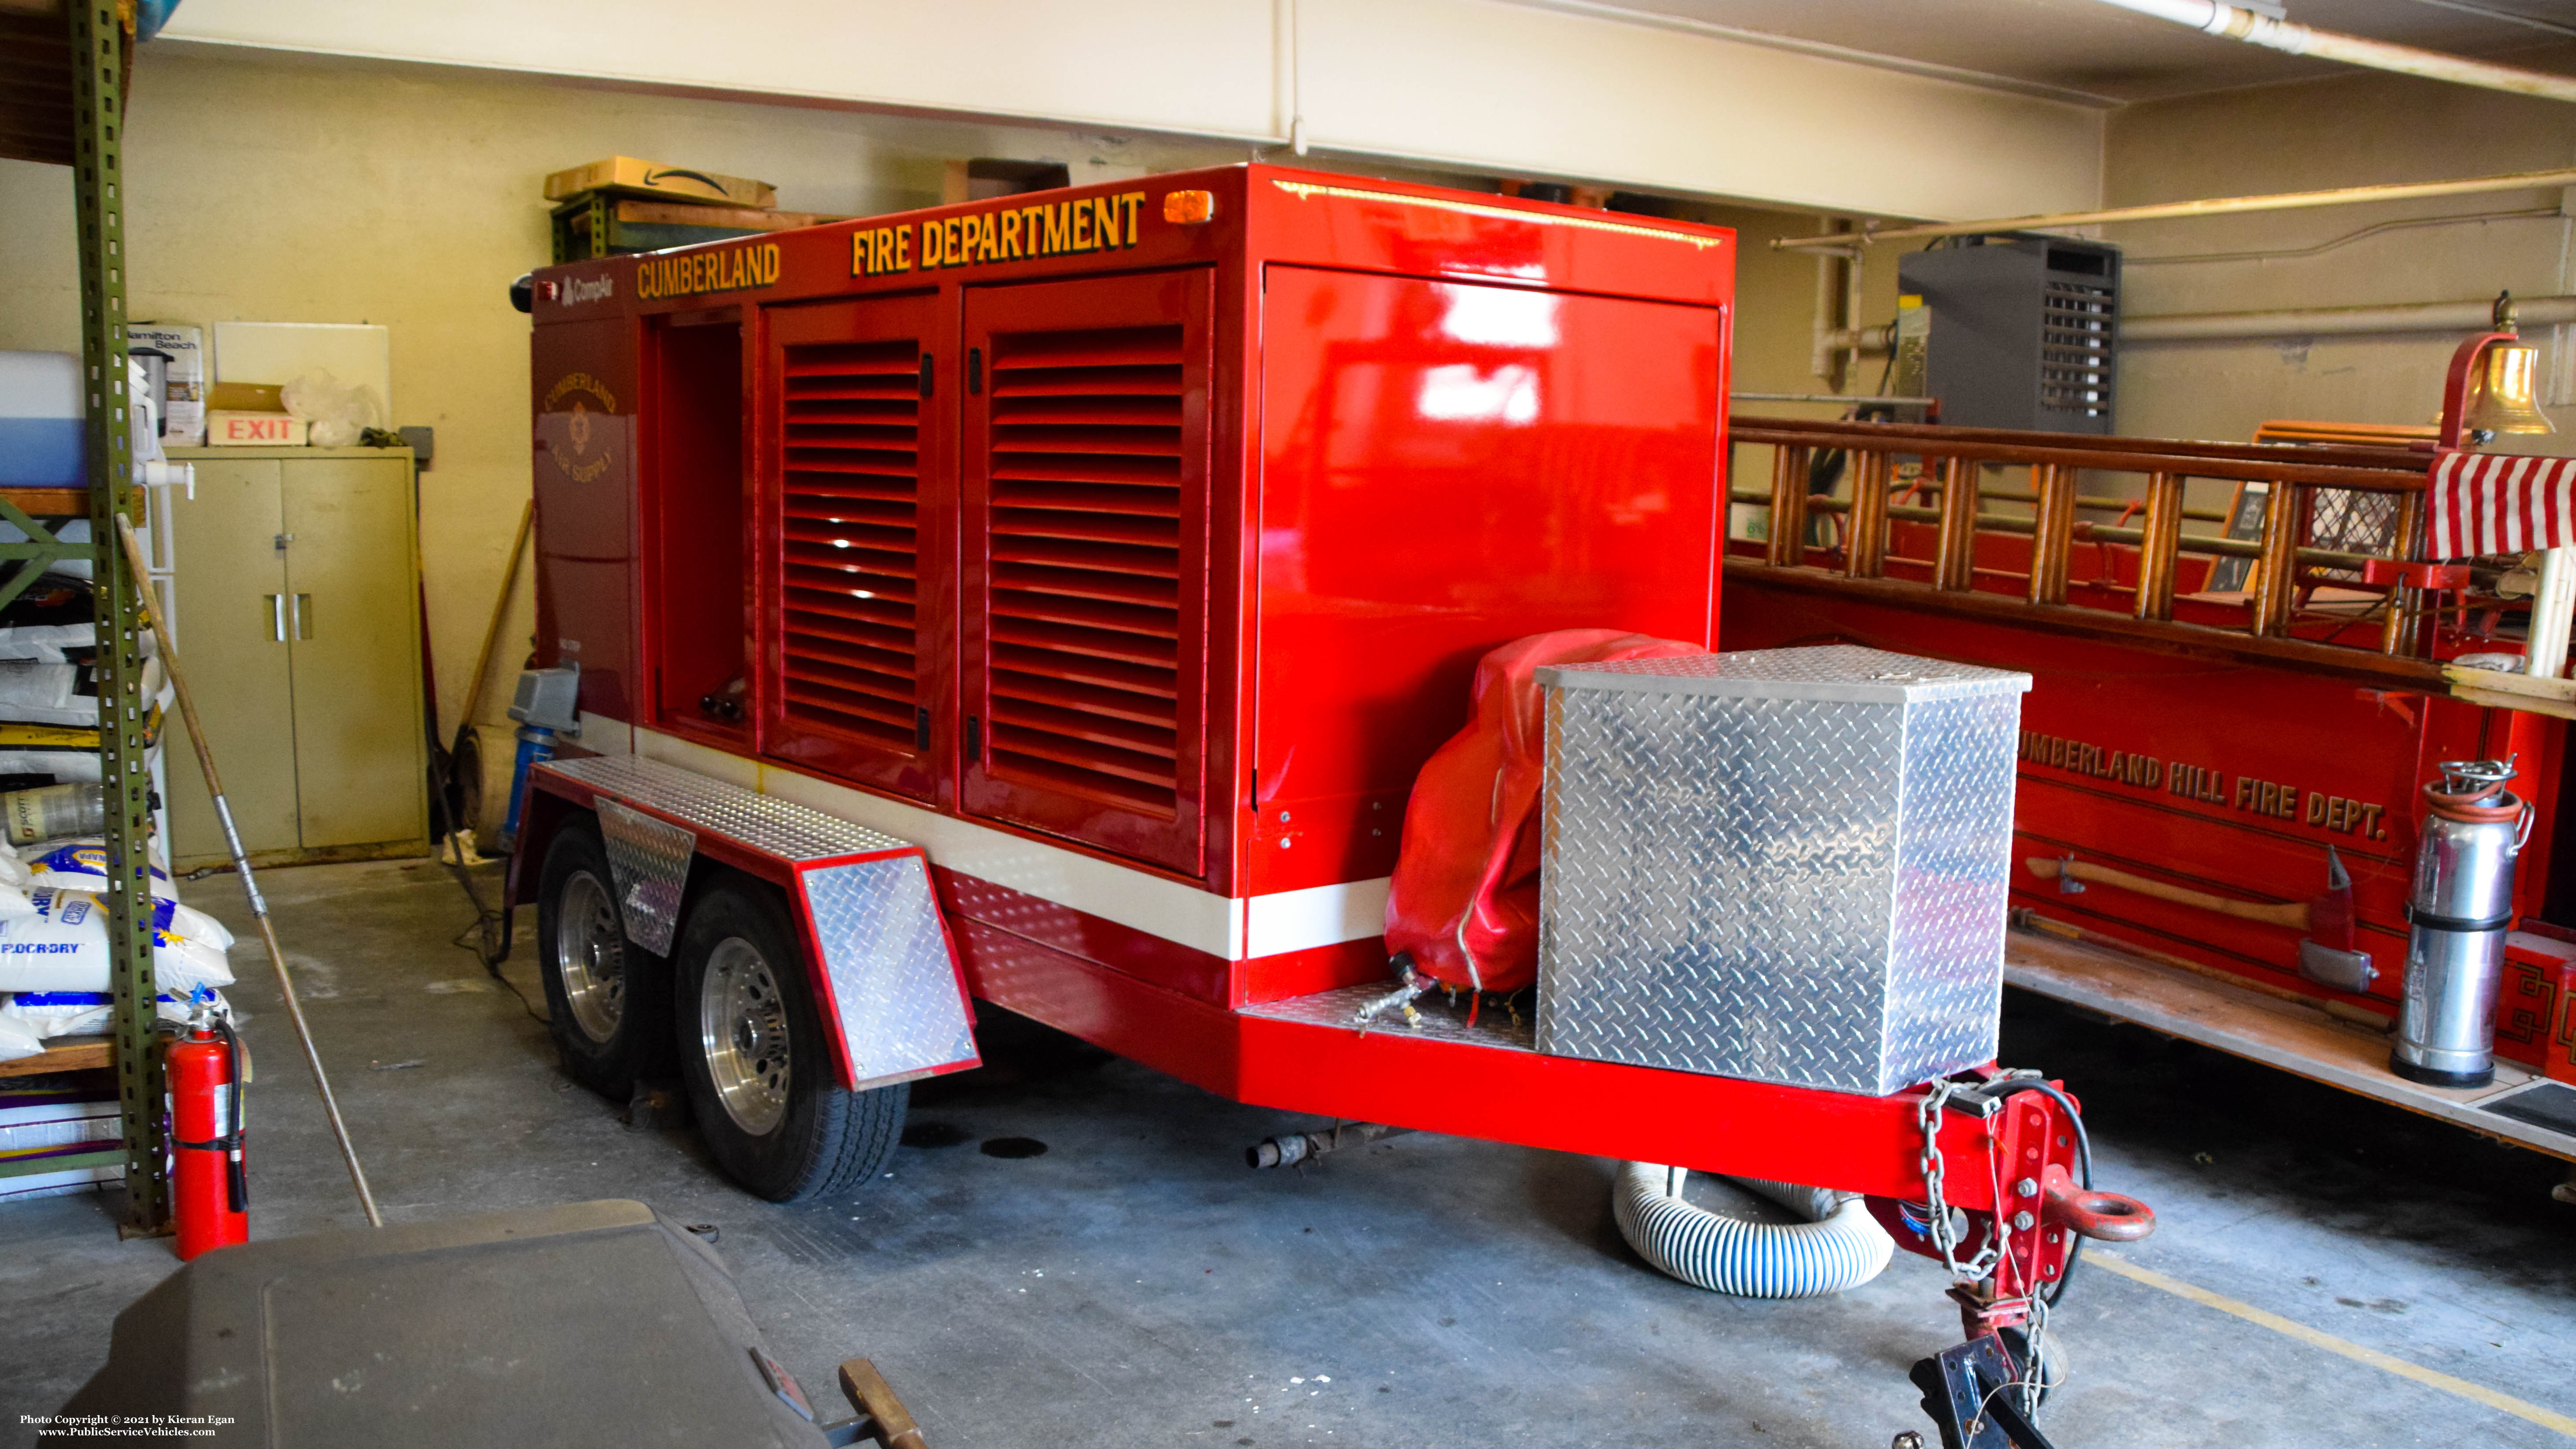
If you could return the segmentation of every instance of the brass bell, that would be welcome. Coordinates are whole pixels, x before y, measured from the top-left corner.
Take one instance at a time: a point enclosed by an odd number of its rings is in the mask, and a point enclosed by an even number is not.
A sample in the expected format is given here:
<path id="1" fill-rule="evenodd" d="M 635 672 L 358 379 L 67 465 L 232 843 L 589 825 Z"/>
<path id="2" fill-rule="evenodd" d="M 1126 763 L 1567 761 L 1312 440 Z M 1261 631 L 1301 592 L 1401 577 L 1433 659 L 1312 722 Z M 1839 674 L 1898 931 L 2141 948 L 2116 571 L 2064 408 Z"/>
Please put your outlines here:
<path id="1" fill-rule="evenodd" d="M 2498 343 L 2486 348 L 2469 383 L 2469 395 L 2462 423 L 2466 429 L 2494 434 L 2551 434 L 2555 427 L 2536 402 L 2539 349 L 2529 343 Z"/>

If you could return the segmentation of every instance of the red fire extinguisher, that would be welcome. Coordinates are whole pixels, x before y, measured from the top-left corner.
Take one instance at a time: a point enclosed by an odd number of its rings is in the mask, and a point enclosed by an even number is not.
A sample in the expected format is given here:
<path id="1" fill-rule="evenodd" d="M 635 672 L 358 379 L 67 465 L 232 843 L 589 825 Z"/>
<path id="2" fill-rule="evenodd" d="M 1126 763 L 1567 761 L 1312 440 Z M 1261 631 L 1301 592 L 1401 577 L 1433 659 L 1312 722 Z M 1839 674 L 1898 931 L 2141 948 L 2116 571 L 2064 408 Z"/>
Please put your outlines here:
<path id="1" fill-rule="evenodd" d="M 184 1262 L 216 1248 L 247 1241 L 247 1182 L 243 1143 L 241 1047 L 230 1017 L 202 1009 L 192 1020 L 187 1034 L 167 1048 L 166 1067 L 172 1103 L 173 1199 L 178 1255 Z"/>

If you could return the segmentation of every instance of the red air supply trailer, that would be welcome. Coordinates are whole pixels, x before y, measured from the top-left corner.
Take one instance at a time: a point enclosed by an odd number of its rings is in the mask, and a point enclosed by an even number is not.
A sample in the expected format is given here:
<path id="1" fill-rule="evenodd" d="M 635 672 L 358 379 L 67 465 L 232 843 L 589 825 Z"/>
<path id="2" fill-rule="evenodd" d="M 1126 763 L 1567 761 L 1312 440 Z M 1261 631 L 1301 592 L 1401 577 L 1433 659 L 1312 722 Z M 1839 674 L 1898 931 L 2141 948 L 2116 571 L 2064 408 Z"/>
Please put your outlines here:
<path id="1" fill-rule="evenodd" d="M 1409 791 L 1424 760 L 1464 722 L 1475 662 L 1495 645 L 1547 630 L 1604 626 L 1710 646 L 1716 634 L 1735 238 L 1725 230 L 1253 165 L 983 202 L 538 272 L 533 298 L 540 664 L 579 667 L 579 731 L 535 777 L 511 872 L 514 900 L 535 899 L 567 1061 L 613 1091 L 676 1028 L 718 1160 L 772 1197 L 847 1185 L 901 1112 L 901 1081 L 974 1064 L 961 990 L 1241 1101 L 1343 1118 L 1839 1188 L 1883 1198 L 1900 1243 L 1924 1253 L 1925 1166 L 1948 1158 L 1946 1206 L 1966 1211 L 1986 1326 L 2061 1274 L 2083 1203 L 2033 1186 L 2081 1170 L 2067 1104 L 2004 1082 L 1876 1098 L 1541 1055 L 1510 1012 L 1362 1029 L 1353 1008 L 1388 987 L 1384 909 Z M 859 902 L 918 879 L 937 905 L 871 968 L 834 957 Z"/>

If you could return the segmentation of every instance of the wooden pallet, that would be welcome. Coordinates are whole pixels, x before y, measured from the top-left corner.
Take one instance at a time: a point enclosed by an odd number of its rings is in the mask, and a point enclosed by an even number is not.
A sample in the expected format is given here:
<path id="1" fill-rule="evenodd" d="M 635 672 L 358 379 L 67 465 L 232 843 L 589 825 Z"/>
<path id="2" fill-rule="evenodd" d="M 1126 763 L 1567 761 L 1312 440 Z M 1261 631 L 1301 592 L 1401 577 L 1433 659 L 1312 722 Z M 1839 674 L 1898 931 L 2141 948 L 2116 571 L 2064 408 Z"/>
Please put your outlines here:
<path id="1" fill-rule="evenodd" d="M 89 1070 L 104 1070 L 113 1066 L 113 1041 L 108 1036 L 72 1036 L 53 1039 L 45 1053 L 0 1063 L 0 1078 L 17 1078 Z"/>

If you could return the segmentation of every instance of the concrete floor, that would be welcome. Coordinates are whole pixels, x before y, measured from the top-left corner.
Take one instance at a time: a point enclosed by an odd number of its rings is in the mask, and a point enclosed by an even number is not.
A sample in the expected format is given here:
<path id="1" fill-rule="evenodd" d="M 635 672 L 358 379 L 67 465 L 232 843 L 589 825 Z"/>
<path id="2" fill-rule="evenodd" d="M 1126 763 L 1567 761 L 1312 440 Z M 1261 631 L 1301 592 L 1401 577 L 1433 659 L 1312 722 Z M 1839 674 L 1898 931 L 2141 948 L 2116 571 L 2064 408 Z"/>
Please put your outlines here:
<path id="1" fill-rule="evenodd" d="M 1453 1139 L 1411 1136 L 1298 1173 L 1247 1171 L 1242 1147 L 1299 1122 L 1221 1100 L 1028 1026 L 993 1032 L 990 1068 L 920 1089 L 912 1122 L 946 1124 L 958 1145 L 901 1150 L 892 1175 L 855 1201 L 794 1211 L 741 1196 L 714 1173 L 687 1127 L 639 1130 L 558 1074 L 544 1029 L 449 941 L 471 919 L 454 884 L 428 862 L 273 871 L 265 880 L 344 1106 L 390 1220 L 602 1197 L 638 1197 L 687 1222 L 711 1222 L 775 1353 L 820 1398 L 843 1357 L 874 1357 L 939 1446 L 1398 1446 L 1755 1444 L 1874 1449 L 1921 1419 L 1905 1367 L 1958 1336 L 1938 1267 L 1908 1256 L 1852 1294 L 1784 1304 L 1727 1300 L 1657 1276 L 1626 1251 L 1610 1218 L 1610 1162 Z M 2151 1201 L 2162 1229 L 2127 1260 L 2287 1320 L 2558 1412 L 2576 1416 L 2576 1211 L 2548 1199 L 2559 1165 L 2140 1031 L 2089 1024 L 2017 995 L 2008 1008 L 2005 1060 L 2060 1072 L 2087 1101 L 2103 1184 Z M 2097 1267 L 2075 1282 L 2055 1325 L 2075 1370 L 2044 1422 L 2061 1446 L 2562 1444 L 2555 1430 Z M 0 1447 L 32 1442 L 18 1415 L 52 1410 L 103 1360 L 112 1315 L 176 1266 L 165 1241 L 117 1242 L 108 1196 L 90 1195 L 0 1208 Z M 269 978 L 246 945 L 234 957 L 261 1075 L 251 1094 L 256 1237 L 359 1223 Z M 191 887 L 191 899 L 242 926 L 238 892 L 222 877 Z M 1011 1135 L 1045 1142 L 1041 1157 L 989 1157 L 975 1143 Z M 511 974 L 536 997 L 525 937 Z"/>

